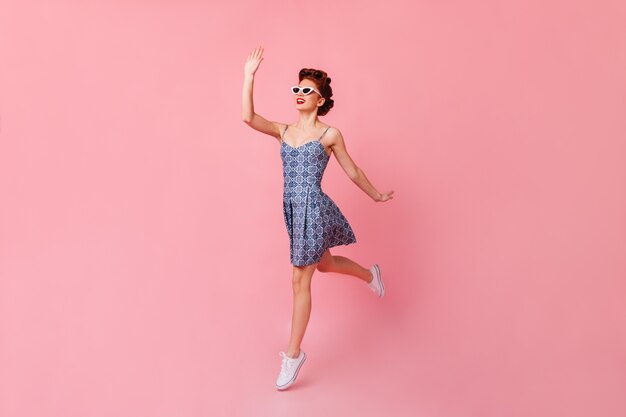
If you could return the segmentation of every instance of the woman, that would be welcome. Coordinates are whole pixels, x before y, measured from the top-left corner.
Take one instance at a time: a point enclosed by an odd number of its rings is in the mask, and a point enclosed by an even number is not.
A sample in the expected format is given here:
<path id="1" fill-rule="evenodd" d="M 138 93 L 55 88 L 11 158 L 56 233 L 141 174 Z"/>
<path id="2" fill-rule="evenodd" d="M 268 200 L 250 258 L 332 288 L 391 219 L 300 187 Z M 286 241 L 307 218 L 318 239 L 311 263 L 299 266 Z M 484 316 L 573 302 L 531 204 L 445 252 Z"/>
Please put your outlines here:
<path id="1" fill-rule="evenodd" d="M 366 282 L 369 288 L 380 297 L 384 297 L 384 288 L 379 267 L 376 263 L 368 269 L 345 257 L 331 255 L 328 248 L 357 242 L 355 236 L 347 220 L 337 206 L 320 188 L 323 173 L 332 153 L 350 178 L 356 184 L 376 202 L 383 202 L 392 199 L 393 191 L 379 193 L 348 154 L 340 131 L 322 123 L 317 117 L 326 114 L 333 106 L 331 80 L 324 71 L 304 68 L 299 72 L 299 85 L 292 87 L 295 108 L 299 111 L 299 119 L 294 125 L 270 121 L 255 113 L 253 103 L 253 85 L 254 75 L 262 60 L 263 48 L 258 47 L 248 56 L 244 69 L 242 120 L 256 130 L 275 137 L 279 143 L 284 176 L 283 213 L 290 241 L 290 257 L 293 268 L 292 284 L 294 293 L 291 337 L 287 352 L 279 352 L 282 359 L 280 372 L 276 382 L 276 389 L 283 390 L 290 386 L 295 380 L 307 354 L 299 348 L 310 317 L 311 305 L 310 287 L 312 275 L 316 269 L 322 272 L 336 272 L 354 276 Z"/>

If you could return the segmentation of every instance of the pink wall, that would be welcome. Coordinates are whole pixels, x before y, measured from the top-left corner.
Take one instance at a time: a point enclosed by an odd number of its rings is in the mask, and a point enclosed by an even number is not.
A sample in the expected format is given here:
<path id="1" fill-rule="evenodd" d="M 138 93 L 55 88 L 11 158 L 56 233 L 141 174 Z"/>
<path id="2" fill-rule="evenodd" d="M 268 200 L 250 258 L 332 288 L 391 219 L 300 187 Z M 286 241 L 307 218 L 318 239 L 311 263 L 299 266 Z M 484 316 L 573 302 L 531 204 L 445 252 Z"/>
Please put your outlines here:
<path id="1" fill-rule="evenodd" d="M 626 414 L 626 306 L 626 218 L 626 5 L 620 1 L 422 1 L 346 2 L 16 1 L 4 0 L 0 10 L 0 417 L 236 416 L 392 416 L 487 417 L 622 416 Z M 380 301 L 358 280 L 338 274 L 314 274 L 313 311 L 303 346 L 309 356 L 293 388 L 279 393 L 273 386 L 280 364 L 279 351 L 287 348 L 291 316 L 291 265 L 282 214 L 282 176 L 277 142 L 247 127 L 240 119 L 243 62 L 258 43 L 266 49 L 255 83 L 255 109 L 269 119 L 293 123 L 297 117 L 288 88 L 305 65 L 326 69 L 333 79 L 335 107 L 321 120 L 342 130 L 351 156 L 380 191 L 396 190 L 393 201 L 375 204 L 346 177 L 333 156 L 322 185 L 350 220 L 359 243 L 332 250 L 366 265 L 381 264 L 388 295 Z"/>

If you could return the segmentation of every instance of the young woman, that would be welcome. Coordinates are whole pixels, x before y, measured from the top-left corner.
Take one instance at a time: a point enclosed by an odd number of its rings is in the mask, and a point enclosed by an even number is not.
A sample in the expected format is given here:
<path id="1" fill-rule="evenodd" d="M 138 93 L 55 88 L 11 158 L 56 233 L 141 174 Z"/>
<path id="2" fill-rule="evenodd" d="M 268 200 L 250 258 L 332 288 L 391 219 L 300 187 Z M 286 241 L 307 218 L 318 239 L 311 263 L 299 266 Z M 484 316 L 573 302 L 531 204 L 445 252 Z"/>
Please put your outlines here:
<path id="1" fill-rule="evenodd" d="M 290 386 L 295 380 L 306 355 L 300 347 L 310 316 L 311 306 L 310 288 L 312 275 L 316 269 L 321 272 L 335 272 L 354 276 L 366 282 L 369 288 L 380 297 L 384 297 L 384 288 L 379 267 L 376 263 L 368 269 L 345 257 L 331 255 L 329 248 L 336 246 L 356 243 L 356 238 L 348 222 L 333 200 L 322 191 L 320 186 L 323 174 L 332 153 L 351 180 L 376 202 L 383 202 L 392 199 L 393 191 L 381 193 L 370 183 L 365 174 L 353 161 L 348 154 L 340 131 L 321 122 L 318 117 L 326 114 L 333 106 L 331 80 L 324 71 L 305 68 L 299 72 L 299 85 L 291 87 L 295 107 L 299 112 L 298 122 L 291 124 L 269 121 L 254 111 L 253 100 L 253 85 L 254 75 L 262 60 L 263 48 L 258 47 L 249 54 L 245 64 L 242 106 L 242 120 L 252 128 L 276 138 L 280 147 L 284 178 L 283 209 L 284 218 L 290 241 L 290 259 L 293 266 L 292 286 L 294 295 L 291 336 L 287 352 L 279 352 L 282 359 L 280 372 L 276 382 L 276 389 L 283 390 Z"/>

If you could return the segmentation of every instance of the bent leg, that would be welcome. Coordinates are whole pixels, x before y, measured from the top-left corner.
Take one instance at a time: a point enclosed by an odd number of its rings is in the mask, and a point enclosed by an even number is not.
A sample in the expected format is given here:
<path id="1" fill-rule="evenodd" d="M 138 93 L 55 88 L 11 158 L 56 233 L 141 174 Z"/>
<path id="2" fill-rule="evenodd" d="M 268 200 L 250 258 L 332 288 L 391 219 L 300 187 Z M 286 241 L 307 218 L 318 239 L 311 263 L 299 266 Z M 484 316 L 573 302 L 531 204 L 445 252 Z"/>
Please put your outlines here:
<path id="1" fill-rule="evenodd" d="M 373 279 L 372 273 L 370 271 L 359 264 L 344 256 L 332 256 L 328 248 L 324 253 L 320 261 L 317 266 L 317 269 L 321 272 L 335 272 L 354 276 L 368 283 Z"/>
<path id="2" fill-rule="evenodd" d="M 292 280 L 293 292 L 293 305 L 292 326 L 289 347 L 286 353 L 290 357 L 297 357 L 300 353 L 300 346 L 310 317 L 311 307 L 311 278 L 316 268 L 317 264 L 302 266 L 293 266 L 293 276 Z"/>

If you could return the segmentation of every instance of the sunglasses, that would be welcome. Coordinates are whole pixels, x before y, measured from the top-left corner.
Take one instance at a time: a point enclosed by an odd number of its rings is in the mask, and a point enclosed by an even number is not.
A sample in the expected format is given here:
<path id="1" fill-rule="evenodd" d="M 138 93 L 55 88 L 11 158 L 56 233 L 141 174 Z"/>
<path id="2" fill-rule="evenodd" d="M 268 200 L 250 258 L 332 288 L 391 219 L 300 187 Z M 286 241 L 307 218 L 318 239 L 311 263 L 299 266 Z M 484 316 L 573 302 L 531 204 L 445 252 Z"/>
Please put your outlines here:
<path id="1" fill-rule="evenodd" d="M 294 95 L 299 93 L 301 90 L 304 95 L 308 95 L 314 91 L 317 93 L 321 96 L 323 95 L 313 87 L 305 87 L 293 86 L 292 85 L 291 90 Z"/>

